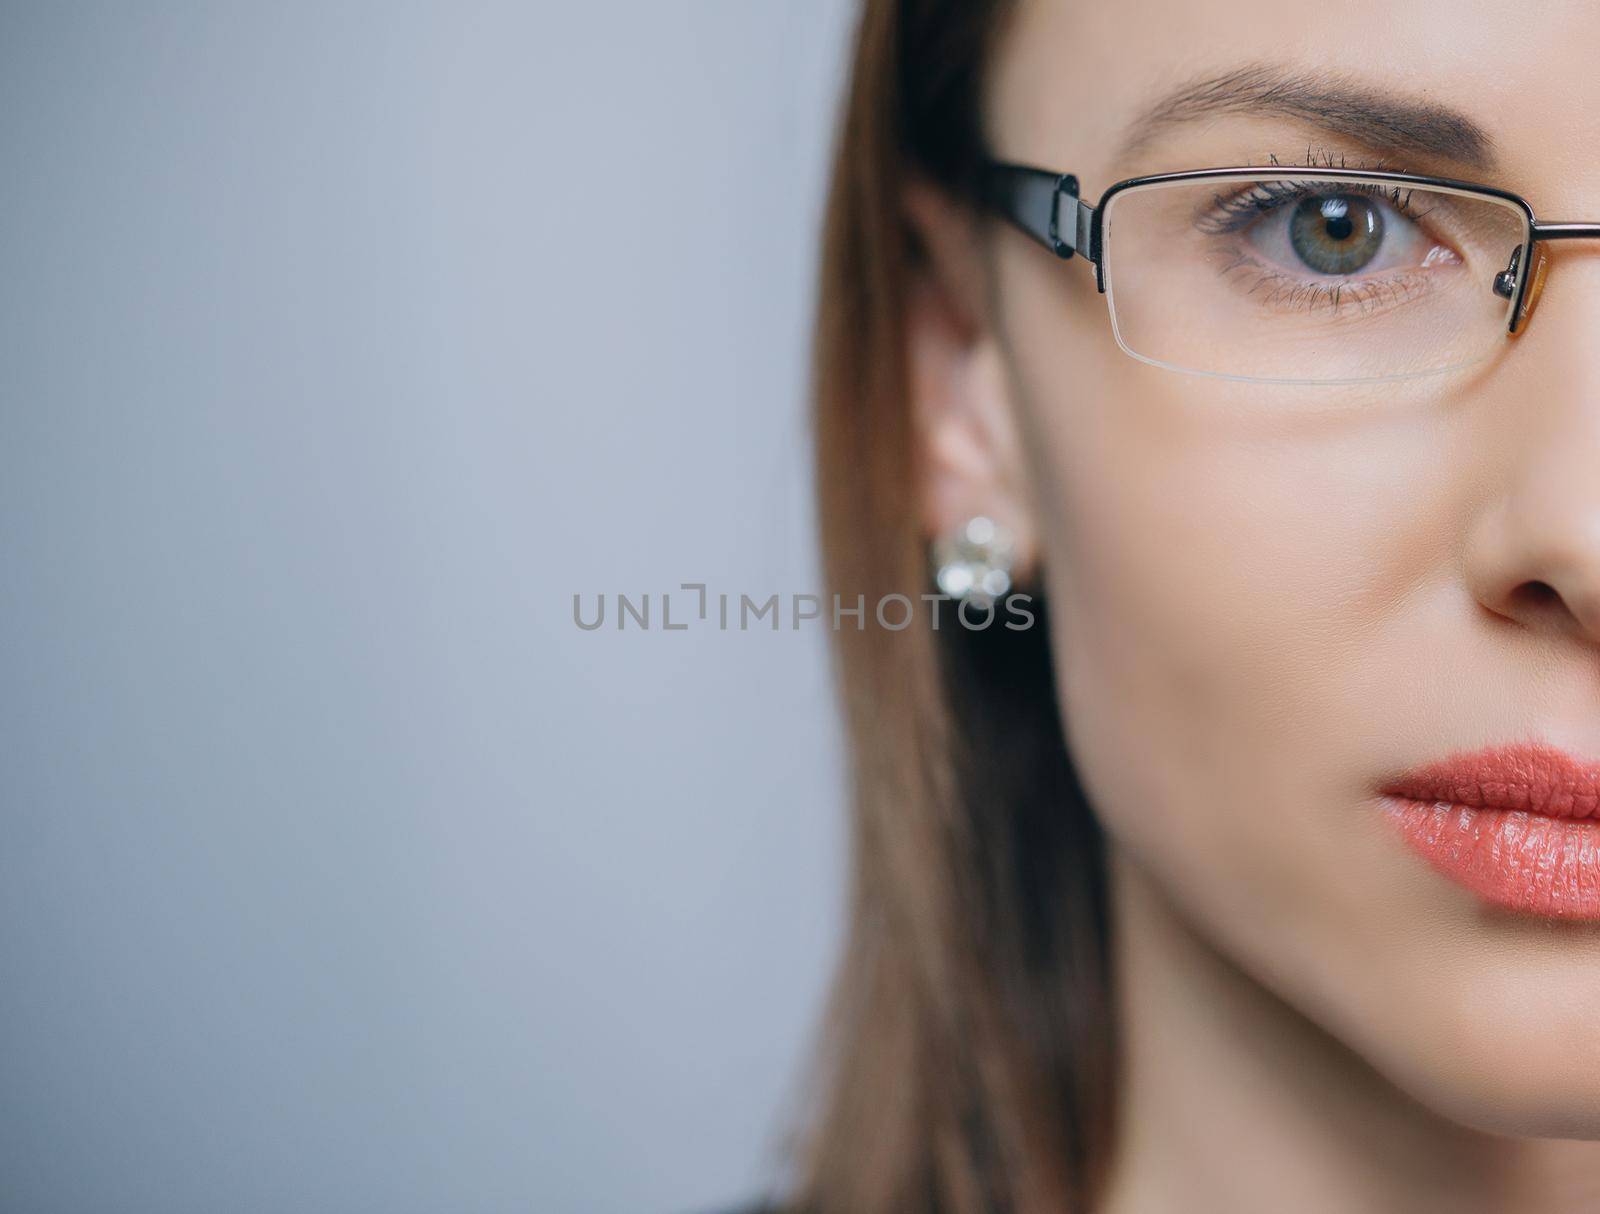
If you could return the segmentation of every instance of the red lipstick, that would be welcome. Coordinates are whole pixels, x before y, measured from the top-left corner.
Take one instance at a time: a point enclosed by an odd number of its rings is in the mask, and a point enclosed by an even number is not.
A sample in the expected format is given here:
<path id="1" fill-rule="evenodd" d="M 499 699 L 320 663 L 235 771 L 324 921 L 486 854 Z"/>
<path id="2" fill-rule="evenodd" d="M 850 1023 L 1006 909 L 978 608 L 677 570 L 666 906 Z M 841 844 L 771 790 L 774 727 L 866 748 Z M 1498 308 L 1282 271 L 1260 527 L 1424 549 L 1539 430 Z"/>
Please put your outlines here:
<path id="1" fill-rule="evenodd" d="M 1385 807 L 1406 842 L 1435 869 L 1490 904 L 1515 911 L 1555 918 L 1600 919 L 1600 762 L 1580 761 L 1557 749 L 1537 743 L 1520 743 L 1451 755 L 1384 782 Z"/>

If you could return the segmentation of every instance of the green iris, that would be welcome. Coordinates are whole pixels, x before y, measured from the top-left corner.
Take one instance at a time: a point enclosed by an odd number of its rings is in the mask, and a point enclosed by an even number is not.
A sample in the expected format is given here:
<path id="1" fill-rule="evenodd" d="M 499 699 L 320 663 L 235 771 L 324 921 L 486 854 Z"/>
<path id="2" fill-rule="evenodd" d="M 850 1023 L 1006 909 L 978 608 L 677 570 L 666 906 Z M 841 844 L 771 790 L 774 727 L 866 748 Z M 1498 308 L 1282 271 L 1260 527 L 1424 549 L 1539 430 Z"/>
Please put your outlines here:
<path id="1" fill-rule="evenodd" d="M 1289 238 L 1296 255 L 1315 272 L 1326 275 L 1349 275 L 1357 272 L 1374 260 L 1381 248 L 1384 234 L 1384 222 L 1378 206 L 1358 195 L 1321 195 L 1306 198 L 1296 205 L 1290 219 Z"/>

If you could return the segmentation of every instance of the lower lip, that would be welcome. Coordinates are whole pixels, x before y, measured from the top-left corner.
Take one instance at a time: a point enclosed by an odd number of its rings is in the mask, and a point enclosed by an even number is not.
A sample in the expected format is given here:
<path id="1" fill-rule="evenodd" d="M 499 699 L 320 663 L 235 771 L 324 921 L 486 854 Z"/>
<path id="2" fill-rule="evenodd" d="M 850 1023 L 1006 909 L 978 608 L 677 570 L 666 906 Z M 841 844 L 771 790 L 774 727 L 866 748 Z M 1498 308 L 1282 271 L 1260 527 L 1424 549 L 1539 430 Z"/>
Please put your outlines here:
<path id="1" fill-rule="evenodd" d="M 1384 806 L 1409 846 L 1435 869 L 1491 905 L 1518 912 L 1552 918 L 1600 920 L 1600 822 L 1590 818 L 1560 818 L 1525 811 L 1475 807 L 1447 802 L 1423 802 L 1387 795 Z"/>

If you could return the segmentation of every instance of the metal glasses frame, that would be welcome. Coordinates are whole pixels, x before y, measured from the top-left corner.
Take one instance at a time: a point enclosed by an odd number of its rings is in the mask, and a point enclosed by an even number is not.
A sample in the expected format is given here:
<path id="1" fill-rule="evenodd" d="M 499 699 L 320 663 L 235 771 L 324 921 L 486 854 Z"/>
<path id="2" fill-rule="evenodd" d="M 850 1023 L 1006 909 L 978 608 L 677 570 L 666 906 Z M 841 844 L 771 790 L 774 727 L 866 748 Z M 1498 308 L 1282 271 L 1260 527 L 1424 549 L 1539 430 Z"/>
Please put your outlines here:
<path id="1" fill-rule="evenodd" d="M 1108 204 L 1121 192 L 1145 186 L 1203 180 L 1300 175 L 1292 166 L 1251 166 L 1193 170 L 1128 178 L 1111 185 L 1094 206 L 1080 198 L 1078 179 L 1073 175 L 1015 163 L 991 161 L 984 173 L 985 203 L 1063 260 L 1080 254 L 1095 266 L 1097 288 L 1102 295 L 1107 292 L 1107 270 L 1103 244 L 1104 218 Z M 1508 202 L 1521 213 L 1525 226 L 1524 240 L 1493 284 L 1494 292 L 1511 301 L 1508 332 L 1515 336 L 1527 322 L 1537 298 L 1529 299 L 1530 284 L 1542 278 L 1533 254 L 1542 242 L 1576 239 L 1600 239 L 1600 223 L 1540 222 L 1524 197 L 1499 188 L 1454 179 L 1390 171 L 1309 167 L 1304 169 L 1305 178 L 1319 182 L 1368 182 L 1436 188 Z"/>

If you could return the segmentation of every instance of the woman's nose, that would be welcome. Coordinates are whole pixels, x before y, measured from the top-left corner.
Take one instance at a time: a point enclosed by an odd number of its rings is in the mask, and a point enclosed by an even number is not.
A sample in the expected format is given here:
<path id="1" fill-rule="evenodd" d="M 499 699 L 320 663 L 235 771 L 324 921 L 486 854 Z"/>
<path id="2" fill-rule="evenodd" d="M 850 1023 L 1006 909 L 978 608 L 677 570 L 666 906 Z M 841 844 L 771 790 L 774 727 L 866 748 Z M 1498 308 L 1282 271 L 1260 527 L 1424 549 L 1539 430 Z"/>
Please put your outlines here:
<path id="1" fill-rule="evenodd" d="M 1495 427 L 1499 449 L 1488 454 L 1498 491 L 1486 497 L 1468 535 L 1467 574 L 1474 595 L 1487 609 L 1531 629 L 1600 644 L 1600 345 L 1593 337 L 1600 325 L 1600 257 L 1554 268 L 1540 312 L 1540 323 L 1517 341 L 1514 359 L 1507 367 L 1505 424 Z"/>

